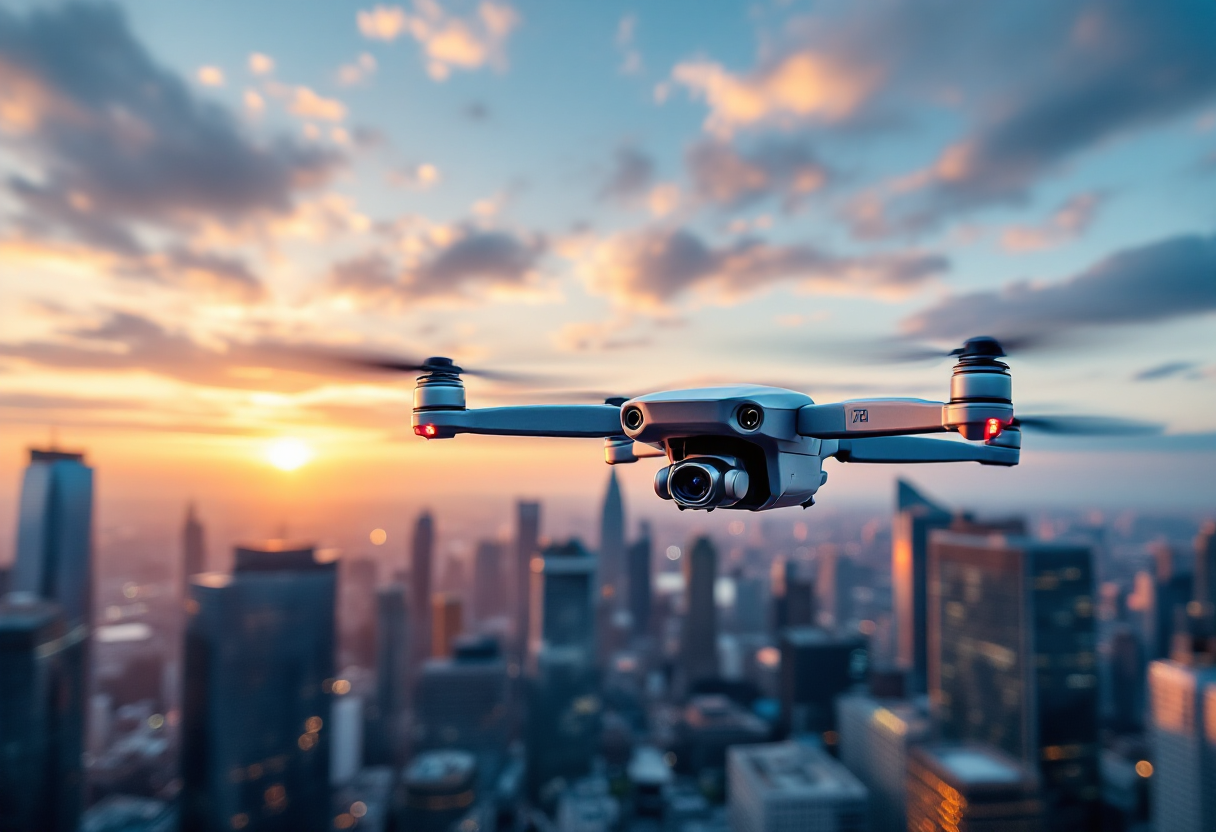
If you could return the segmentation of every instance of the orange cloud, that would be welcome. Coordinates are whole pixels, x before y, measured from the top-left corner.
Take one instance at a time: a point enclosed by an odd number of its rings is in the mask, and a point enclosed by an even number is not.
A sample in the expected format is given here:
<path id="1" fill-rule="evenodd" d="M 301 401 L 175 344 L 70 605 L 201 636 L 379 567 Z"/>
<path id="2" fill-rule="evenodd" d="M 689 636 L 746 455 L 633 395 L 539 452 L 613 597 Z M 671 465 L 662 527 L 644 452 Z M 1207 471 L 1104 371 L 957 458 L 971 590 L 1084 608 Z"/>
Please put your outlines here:
<path id="1" fill-rule="evenodd" d="M 511 6 L 490 0 L 480 3 L 475 14 L 465 17 L 451 15 L 433 0 L 415 0 L 416 15 L 407 14 L 401 7 L 381 6 L 357 13 L 357 23 L 362 34 L 367 38 L 391 41 L 407 33 L 423 47 L 428 73 L 435 80 L 445 80 L 453 69 L 473 70 L 488 64 L 501 68 L 505 66 L 505 43 L 511 32 L 519 25 L 519 15 Z"/>
<path id="2" fill-rule="evenodd" d="M 224 73 L 218 67 L 212 66 L 202 66 L 197 71 L 196 76 L 199 83 L 205 86 L 218 87 L 223 86 L 225 81 Z"/>
<path id="3" fill-rule="evenodd" d="M 1092 192 L 1072 197 L 1062 205 L 1042 224 L 1035 226 L 1016 226 L 1006 229 L 1001 237 L 1002 247 L 1007 251 L 1021 253 L 1057 247 L 1077 238 L 1087 230 L 1092 223 L 1103 201 L 1103 197 Z"/>
<path id="4" fill-rule="evenodd" d="M 289 107 L 292 113 L 303 118 L 311 118 L 330 121 L 342 121 L 346 115 L 346 107 L 341 101 L 322 97 L 309 88 L 301 86 L 295 88 Z"/>
<path id="5" fill-rule="evenodd" d="M 711 109 L 704 126 L 713 133 L 725 136 L 740 128 L 807 120 L 815 118 L 830 122 L 839 121 L 854 113 L 878 84 L 881 74 L 876 66 L 846 66 L 837 59 L 810 51 L 791 53 L 765 69 L 742 76 L 733 74 L 714 61 L 700 60 L 678 64 L 672 71 L 672 79 L 688 88 L 694 96 L 704 98 Z"/>

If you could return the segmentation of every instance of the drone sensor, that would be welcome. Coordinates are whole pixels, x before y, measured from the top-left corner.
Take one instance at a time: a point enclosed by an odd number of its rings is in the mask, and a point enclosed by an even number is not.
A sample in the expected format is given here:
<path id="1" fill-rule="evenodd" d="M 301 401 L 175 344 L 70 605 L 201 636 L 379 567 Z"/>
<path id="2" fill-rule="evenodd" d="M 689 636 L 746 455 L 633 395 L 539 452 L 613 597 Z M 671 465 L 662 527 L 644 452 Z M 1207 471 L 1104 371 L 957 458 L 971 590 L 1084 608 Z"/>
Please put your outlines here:
<path id="1" fill-rule="evenodd" d="M 751 403 L 742 405 L 738 410 L 736 417 L 739 426 L 744 430 L 749 431 L 753 431 L 759 428 L 763 421 L 763 411 L 757 406 Z"/>

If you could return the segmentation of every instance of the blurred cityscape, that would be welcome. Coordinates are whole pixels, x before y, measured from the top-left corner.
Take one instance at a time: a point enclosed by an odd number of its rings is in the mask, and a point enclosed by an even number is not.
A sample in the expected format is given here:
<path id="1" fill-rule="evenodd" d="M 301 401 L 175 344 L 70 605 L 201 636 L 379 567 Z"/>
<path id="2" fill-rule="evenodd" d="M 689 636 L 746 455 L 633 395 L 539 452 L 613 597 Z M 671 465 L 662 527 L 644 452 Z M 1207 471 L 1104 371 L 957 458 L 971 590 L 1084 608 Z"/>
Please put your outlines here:
<path id="1" fill-rule="evenodd" d="M 424 510 L 404 543 L 371 528 L 366 551 L 338 550 L 301 540 L 222 541 L 208 535 L 207 506 L 182 505 L 178 546 L 168 551 L 134 531 L 100 534 L 94 521 L 94 472 L 83 453 L 32 449 L 22 484 L 14 561 L 0 568 L 0 832 L 396 830 L 402 832 L 681 830 L 892 832 L 896 830 L 1151 830 L 1178 832 L 1216 830 L 1216 524 L 1193 516 L 1101 515 L 1046 508 L 1032 515 L 988 517 L 943 504 L 901 479 L 888 514 L 789 512 L 739 517 L 673 544 L 627 510 L 615 473 L 609 472 L 597 526 L 572 539 L 550 539 L 541 502 L 518 499 L 509 530 L 460 549 L 444 545 L 444 535 L 479 536 Z"/>

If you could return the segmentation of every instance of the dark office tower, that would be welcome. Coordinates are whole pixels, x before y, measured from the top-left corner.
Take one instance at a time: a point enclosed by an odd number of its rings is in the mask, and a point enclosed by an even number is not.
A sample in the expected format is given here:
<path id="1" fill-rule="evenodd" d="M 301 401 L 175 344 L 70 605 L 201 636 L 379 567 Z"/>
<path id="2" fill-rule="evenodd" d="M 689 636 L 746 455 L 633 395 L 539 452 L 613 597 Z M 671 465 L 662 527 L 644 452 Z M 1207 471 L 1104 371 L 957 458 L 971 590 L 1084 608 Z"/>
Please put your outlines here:
<path id="1" fill-rule="evenodd" d="M 610 475 L 602 509 L 600 533 L 599 566 L 601 593 L 609 599 L 617 599 L 613 606 L 620 606 L 624 590 L 625 532 L 624 510 L 621 492 L 615 469 L 610 467 Z"/>
<path id="2" fill-rule="evenodd" d="M 84 464 L 83 454 L 31 449 L 29 465 L 25 471 L 20 502 L 13 584 L 14 591 L 31 593 L 59 604 L 69 630 L 81 625 L 90 627 L 92 596 L 92 536 L 93 470 Z"/>
<path id="3" fill-rule="evenodd" d="M 550 791 L 558 777 L 567 784 L 591 772 L 594 758 L 599 750 L 603 713 L 595 681 L 594 668 L 584 650 L 576 647 L 546 647 L 537 655 L 537 673 L 530 683 L 528 717 L 526 729 L 527 777 L 528 792 L 534 799 L 543 791 Z"/>
<path id="4" fill-rule="evenodd" d="M 1098 703 L 1092 561 L 1092 552 L 1087 546 L 1045 543 L 1022 537 L 993 535 L 979 536 L 936 531 L 930 539 L 930 691 L 944 739 L 975 741 L 994 745 L 1039 771 L 1051 829 L 1075 831 L 1097 829 L 1099 788 L 1097 719 Z"/>
<path id="5" fill-rule="evenodd" d="M 407 625 L 406 589 L 403 584 L 389 584 L 376 590 L 376 680 L 375 697 L 368 709 L 368 726 L 366 748 L 366 760 L 369 765 L 397 765 L 402 761 L 403 743 L 403 720 L 408 688 L 408 655 L 410 647 Z"/>
<path id="6" fill-rule="evenodd" d="M 823 626 L 839 628 L 845 627 L 852 617 L 852 601 L 853 589 L 858 583 L 860 569 L 854 560 L 840 552 L 836 546 L 821 547 L 819 570 L 815 586 L 817 623 Z"/>
<path id="7" fill-rule="evenodd" d="M 188 595 L 189 577 L 206 571 L 206 556 L 205 529 L 197 515 L 195 505 L 192 501 L 188 506 L 182 533 L 183 575 L 183 596 Z"/>
<path id="8" fill-rule="evenodd" d="M 953 745 L 947 744 L 932 744 L 913 748 L 909 752 L 906 785 L 907 813 L 907 829 L 923 832 L 1037 832 L 1042 828 L 1043 808 L 1034 773 L 1019 760 L 993 747 L 980 744 Z"/>
<path id="9" fill-rule="evenodd" d="M 84 639 L 87 631 L 80 627 L 69 628 L 58 605 L 24 594 L 15 594 L 0 600 L 0 713 L 0 828 L 8 832 L 76 832 L 83 807 L 84 787 L 82 766 L 84 695 L 83 683 Z"/>
<path id="10" fill-rule="evenodd" d="M 717 560 L 715 548 L 708 538 L 700 537 L 693 542 L 684 560 L 684 573 L 686 588 L 686 610 L 680 645 L 680 669 L 685 692 L 698 682 L 717 678 L 719 674 L 717 644 L 718 630 L 714 589 L 717 576 Z"/>
<path id="11" fill-rule="evenodd" d="M 345 667 L 351 665 L 368 669 L 375 667 L 376 610 L 371 602 L 375 595 L 378 578 L 377 561 L 365 558 L 345 558 L 340 562 L 339 598 L 338 615 L 340 642 L 340 666 Z"/>
<path id="12" fill-rule="evenodd" d="M 596 654 L 595 604 L 596 561 L 576 539 L 563 544 L 550 545 L 543 552 L 533 570 L 533 590 L 536 597 L 537 613 L 533 618 L 532 655 L 537 656 L 547 648 L 570 648 L 581 652 L 587 662 L 592 663 Z"/>
<path id="13" fill-rule="evenodd" d="M 1116 624 L 1109 640 L 1110 687 L 1112 694 L 1111 726 L 1117 732 L 1128 733 L 1139 731 L 1143 724 L 1146 662 L 1142 645 L 1134 630 L 1126 624 Z"/>
<path id="14" fill-rule="evenodd" d="M 869 664 L 866 640 L 860 634 L 834 635 L 820 628 L 798 627 L 781 631 L 779 646 L 781 658 L 779 688 L 781 708 L 781 727 L 784 734 L 826 734 L 837 729 L 835 703 L 837 697 L 865 681 Z M 834 740 L 830 735 L 823 738 L 830 745 Z"/>
<path id="15" fill-rule="evenodd" d="M 0 566 L 0 598 L 2 598 L 9 592 L 11 584 L 11 575 L 12 571 L 11 566 Z"/>
<path id="16" fill-rule="evenodd" d="M 648 522 L 642 522 L 640 528 L 640 537 L 628 548 L 628 602 L 634 634 L 638 636 L 643 636 L 649 633 L 651 613 L 652 571 L 652 549 L 651 530 Z"/>
<path id="17" fill-rule="evenodd" d="M 421 750 L 444 748 L 462 749 L 477 754 L 487 772 L 496 769 L 506 751 L 508 722 L 506 712 L 508 688 L 507 668 L 496 641 L 489 637 L 460 638 L 454 646 L 451 658 L 433 659 L 426 663 L 419 678 L 415 701 L 416 749 Z"/>
<path id="18" fill-rule="evenodd" d="M 1200 615 L 1210 616 L 1216 609 L 1216 522 L 1207 522 L 1195 539 L 1194 598 L 1201 606 L 1196 612 Z"/>
<path id="19" fill-rule="evenodd" d="M 477 547 L 474 560 L 473 613 L 476 620 L 483 622 L 503 614 L 506 608 L 503 602 L 504 576 L 503 564 L 505 552 L 503 544 L 493 541 L 481 541 Z"/>
<path id="20" fill-rule="evenodd" d="M 412 636 L 414 640 L 411 668 L 416 672 L 424 661 L 432 655 L 432 574 L 435 536 L 433 519 L 429 511 L 424 511 L 417 519 L 414 531 L 412 546 L 410 610 L 415 619 L 411 624 Z"/>
<path id="21" fill-rule="evenodd" d="M 928 541 L 930 530 L 949 527 L 951 513 L 924 496 L 909 483 L 901 479 L 897 483 L 896 513 L 892 530 L 892 585 L 896 640 L 896 664 L 908 672 L 909 694 L 925 693 L 928 661 L 927 656 L 926 578 L 928 562 Z"/>
<path id="22" fill-rule="evenodd" d="M 336 559 L 308 545 L 273 541 L 237 547 L 233 574 L 204 573 L 191 579 L 185 654 L 185 693 L 183 703 L 181 829 L 185 832 L 248 828 L 268 832 L 320 832 L 329 828 L 330 707 L 334 682 Z"/>
<path id="23" fill-rule="evenodd" d="M 540 522 L 540 506 L 539 502 L 518 501 L 517 508 L 514 560 L 515 578 L 515 653 L 521 664 L 528 655 L 528 646 L 532 625 L 530 616 L 532 585 L 531 560 L 539 554 Z"/>

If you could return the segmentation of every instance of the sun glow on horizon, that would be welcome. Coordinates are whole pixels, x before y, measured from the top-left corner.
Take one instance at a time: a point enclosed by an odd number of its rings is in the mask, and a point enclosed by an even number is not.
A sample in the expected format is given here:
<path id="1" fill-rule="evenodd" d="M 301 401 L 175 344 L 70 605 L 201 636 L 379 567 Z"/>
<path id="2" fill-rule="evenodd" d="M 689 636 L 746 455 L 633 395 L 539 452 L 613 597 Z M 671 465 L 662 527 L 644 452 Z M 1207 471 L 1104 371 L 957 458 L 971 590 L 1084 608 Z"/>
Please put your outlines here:
<path id="1" fill-rule="evenodd" d="M 267 448 L 265 454 L 266 458 L 272 465 L 280 470 L 289 472 L 294 471 L 311 461 L 314 455 L 312 449 L 298 438 L 282 438 L 271 443 Z"/>

